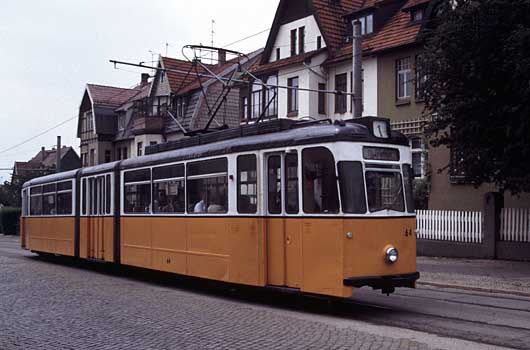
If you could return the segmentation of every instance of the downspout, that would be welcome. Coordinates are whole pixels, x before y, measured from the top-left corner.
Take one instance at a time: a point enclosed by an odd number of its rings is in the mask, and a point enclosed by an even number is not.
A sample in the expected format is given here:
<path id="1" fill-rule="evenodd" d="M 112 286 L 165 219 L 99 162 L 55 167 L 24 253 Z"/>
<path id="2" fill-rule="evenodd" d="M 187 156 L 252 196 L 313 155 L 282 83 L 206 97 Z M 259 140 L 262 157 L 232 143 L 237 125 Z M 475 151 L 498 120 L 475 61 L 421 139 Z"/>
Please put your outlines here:
<path id="1" fill-rule="evenodd" d="M 353 118 L 361 118 L 363 110 L 362 82 L 362 45 L 361 22 L 356 19 L 352 22 L 353 28 L 353 41 L 352 45 L 353 51 L 353 100 L 352 98 L 353 106 Z"/>

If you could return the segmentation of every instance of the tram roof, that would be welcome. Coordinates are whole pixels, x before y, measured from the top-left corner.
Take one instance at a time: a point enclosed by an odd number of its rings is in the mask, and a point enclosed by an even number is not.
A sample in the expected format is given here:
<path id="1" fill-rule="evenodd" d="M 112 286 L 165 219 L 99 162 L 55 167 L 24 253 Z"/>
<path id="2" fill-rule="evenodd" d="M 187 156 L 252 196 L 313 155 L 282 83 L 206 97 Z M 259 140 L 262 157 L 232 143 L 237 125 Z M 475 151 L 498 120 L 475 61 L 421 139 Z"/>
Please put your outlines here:
<path id="1" fill-rule="evenodd" d="M 368 127 L 359 123 L 347 121 L 328 124 L 310 122 L 302 123 L 292 122 L 279 126 L 284 130 L 277 132 L 264 132 L 260 134 L 251 134 L 255 132 L 250 129 L 249 136 L 244 136 L 245 130 L 245 126 L 207 135 L 195 136 L 194 140 L 188 139 L 160 145 L 152 146 L 150 154 L 140 157 L 132 158 L 122 161 L 120 165 L 120 169 L 126 169 L 184 160 L 189 160 L 229 154 L 276 148 L 344 141 L 355 142 L 376 143 L 390 145 L 408 145 L 407 137 L 398 132 L 392 131 L 390 137 L 386 139 L 378 138 L 372 135 Z M 231 137 L 239 133 L 243 135 L 238 137 Z M 209 141 L 216 139 L 220 140 L 213 142 Z M 166 147 L 171 150 L 163 151 Z"/>
<path id="2" fill-rule="evenodd" d="M 52 174 L 32 179 L 24 183 L 23 188 L 54 182 L 58 182 L 75 178 L 80 169 L 73 170 L 57 173 Z"/>
<path id="3" fill-rule="evenodd" d="M 375 137 L 364 123 L 370 121 L 369 117 L 364 121 L 346 121 L 325 124 L 316 122 L 298 122 L 285 120 L 240 127 L 203 135 L 199 135 L 185 139 L 149 147 L 148 155 L 50 175 L 30 180 L 24 184 L 22 188 L 53 182 L 70 179 L 80 176 L 87 176 L 124 169 L 129 169 L 184 160 L 191 160 L 234 153 L 248 152 L 267 149 L 343 141 L 352 142 L 376 143 L 390 145 L 408 145 L 408 140 L 404 135 L 392 130 L 390 137 L 385 139 Z"/>

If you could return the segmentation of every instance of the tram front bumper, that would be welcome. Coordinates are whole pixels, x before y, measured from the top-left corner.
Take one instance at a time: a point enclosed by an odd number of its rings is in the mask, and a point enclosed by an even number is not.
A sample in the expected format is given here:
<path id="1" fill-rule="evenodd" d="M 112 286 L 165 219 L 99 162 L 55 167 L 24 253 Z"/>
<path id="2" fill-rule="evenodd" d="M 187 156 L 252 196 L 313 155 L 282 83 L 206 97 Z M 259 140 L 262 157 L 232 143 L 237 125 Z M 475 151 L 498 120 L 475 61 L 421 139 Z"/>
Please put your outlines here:
<path id="1" fill-rule="evenodd" d="M 348 286 L 359 288 L 366 286 L 372 287 L 375 291 L 381 289 L 383 293 L 392 293 L 396 287 L 402 287 L 415 288 L 415 284 L 416 280 L 418 280 L 420 276 L 419 271 L 414 273 L 397 275 L 381 276 L 354 277 L 343 279 L 343 285 Z"/>

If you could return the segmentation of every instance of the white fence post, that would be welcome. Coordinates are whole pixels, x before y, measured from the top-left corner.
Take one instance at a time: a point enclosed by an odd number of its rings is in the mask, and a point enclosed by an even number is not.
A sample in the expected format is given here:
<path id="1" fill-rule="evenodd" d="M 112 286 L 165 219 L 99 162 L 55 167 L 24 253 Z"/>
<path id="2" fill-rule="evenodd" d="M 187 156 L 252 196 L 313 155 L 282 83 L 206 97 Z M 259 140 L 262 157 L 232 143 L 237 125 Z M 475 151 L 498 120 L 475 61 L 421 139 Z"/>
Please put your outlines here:
<path id="1" fill-rule="evenodd" d="M 501 212 L 501 227 L 500 238 L 502 241 L 523 242 L 530 242 L 530 209 L 510 208 L 503 208 Z"/>
<path id="2" fill-rule="evenodd" d="M 468 243 L 481 243 L 483 239 L 482 236 L 482 227 L 483 225 L 481 212 L 458 211 L 434 210 L 416 210 L 417 220 L 417 238 L 422 239 L 459 242 Z M 530 213 L 527 213 L 525 217 L 525 225 L 530 228 L 530 223 L 526 218 L 530 218 Z"/>

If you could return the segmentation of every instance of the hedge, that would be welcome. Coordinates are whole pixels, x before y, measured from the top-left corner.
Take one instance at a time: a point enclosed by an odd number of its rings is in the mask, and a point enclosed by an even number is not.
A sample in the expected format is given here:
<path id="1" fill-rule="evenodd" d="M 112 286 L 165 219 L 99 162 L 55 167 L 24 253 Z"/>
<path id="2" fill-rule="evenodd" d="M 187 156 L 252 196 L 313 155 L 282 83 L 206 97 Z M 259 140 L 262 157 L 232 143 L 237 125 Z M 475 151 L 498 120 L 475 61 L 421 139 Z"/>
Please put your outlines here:
<path id="1" fill-rule="evenodd" d="M 21 216 L 21 209 L 19 208 L 8 207 L 0 208 L 0 233 L 7 234 L 11 234 L 16 235 L 18 232 L 20 216 Z"/>

